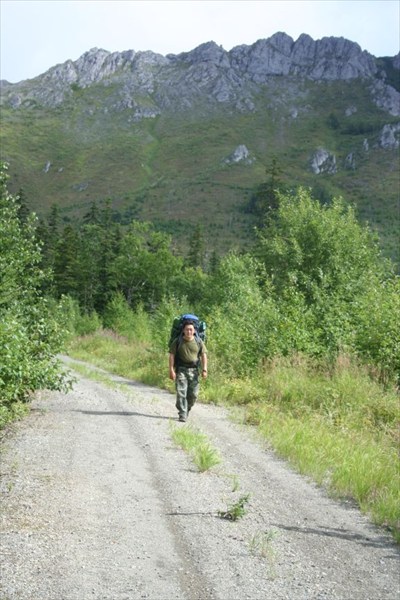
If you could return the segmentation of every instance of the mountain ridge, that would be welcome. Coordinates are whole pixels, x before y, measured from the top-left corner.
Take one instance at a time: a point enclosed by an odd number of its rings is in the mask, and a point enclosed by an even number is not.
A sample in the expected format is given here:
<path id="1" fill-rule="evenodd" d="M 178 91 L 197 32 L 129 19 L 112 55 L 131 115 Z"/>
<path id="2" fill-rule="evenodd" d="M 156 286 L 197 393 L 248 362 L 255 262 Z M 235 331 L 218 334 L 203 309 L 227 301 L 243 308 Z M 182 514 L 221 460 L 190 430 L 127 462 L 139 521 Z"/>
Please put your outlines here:
<path id="1" fill-rule="evenodd" d="M 377 59 L 355 43 L 341 37 L 325 37 L 315 42 L 308 34 L 301 34 L 296 41 L 284 32 L 278 32 L 269 38 L 259 40 L 251 45 L 239 45 L 227 51 L 213 41 L 204 43 L 189 52 L 163 55 L 148 51 L 134 51 L 112 52 L 102 49 L 92 48 L 75 61 L 68 60 L 51 68 L 37 77 L 14 84 L 3 82 L 3 95 L 14 107 L 18 107 L 25 99 L 33 98 L 50 107 L 59 105 L 72 93 L 71 86 L 88 87 L 117 75 L 123 80 L 134 79 L 138 89 L 148 94 L 154 93 L 155 77 L 162 77 L 165 69 L 170 80 L 173 69 L 182 64 L 190 66 L 185 78 L 185 85 L 197 83 L 205 84 L 215 79 L 224 82 L 213 89 L 213 96 L 219 102 L 229 101 L 233 90 L 238 93 L 237 87 L 243 86 L 243 80 L 255 85 L 266 84 L 269 78 L 275 76 L 292 76 L 321 81 L 349 80 L 356 78 L 376 79 L 382 84 L 375 89 L 375 94 L 380 100 L 383 91 L 387 94 L 384 71 L 378 67 Z M 400 116 L 400 103 L 392 102 L 385 108 L 394 116 Z M 391 59 L 393 68 L 399 69 L 400 53 Z M 51 85 L 56 88 L 52 95 L 43 93 L 43 88 Z M 164 108 L 161 101 L 159 108 Z M 15 94 L 11 99 L 9 93 Z"/>

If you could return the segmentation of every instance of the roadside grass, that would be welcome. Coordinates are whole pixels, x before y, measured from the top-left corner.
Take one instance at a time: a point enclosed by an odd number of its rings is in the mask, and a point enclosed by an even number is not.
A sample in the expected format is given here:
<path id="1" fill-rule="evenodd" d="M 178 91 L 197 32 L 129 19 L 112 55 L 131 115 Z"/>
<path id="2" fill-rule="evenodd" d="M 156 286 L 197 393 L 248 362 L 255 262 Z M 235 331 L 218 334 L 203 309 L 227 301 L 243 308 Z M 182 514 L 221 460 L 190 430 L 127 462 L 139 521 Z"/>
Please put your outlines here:
<path id="1" fill-rule="evenodd" d="M 400 476 L 399 453 L 400 411 L 399 396 L 395 389 L 385 389 L 370 377 L 367 370 L 343 355 L 332 365 L 315 364 L 301 357 L 274 360 L 247 379 L 226 378 L 222 372 L 212 370 L 213 360 L 210 352 L 210 378 L 201 384 L 201 401 L 230 406 L 235 419 L 256 427 L 271 447 L 301 473 L 310 477 L 336 498 L 355 501 L 361 510 L 368 515 L 375 524 L 388 528 L 398 543 L 400 543 Z M 72 340 L 68 349 L 69 355 L 92 363 L 114 373 L 133 378 L 174 392 L 173 383 L 168 380 L 166 352 L 152 349 L 149 343 L 128 341 L 108 332 L 99 332 L 93 335 Z M 186 426 L 179 430 L 183 436 L 190 435 L 190 428 Z M 189 434 L 182 433 L 189 429 Z"/>
<path id="2" fill-rule="evenodd" d="M 78 363 L 75 363 L 69 367 L 74 371 L 78 372 L 85 377 L 89 379 L 103 384 L 112 389 L 118 389 L 118 384 L 112 381 L 112 379 L 106 374 L 100 372 L 94 369 L 92 369 Z"/>
<path id="3" fill-rule="evenodd" d="M 29 413 L 30 407 L 28 403 L 20 402 L 16 402 L 9 405 L 0 401 L 0 430 L 2 430 L 5 426 L 14 421 L 21 419 Z"/>
<path id="4" fill-rule="evenodd" d="M 165 360 L 165 356 L 151 348 L 150 344 L 142 341 L 129 341 L 127 338 L 106 330 L 95 334 L 71 339 L 67 350 L 72 357 L 89 362 L 110 372 L 121 376 L 133 378 L 149 385 L 161 385 L 160 375 L 165 375 L 166 369 L 159 369 Z M 163 384 L 168 382 L 166 375 Z"/>
<path id="5" fill-rule="evenodd" d="M 202 473 L 221 463 L 221 458 L 218 452 L 209 442 L 205 435 L 191 426 L 181 427 L 173 426 L 171 429 L 171 436 L 176 445 L 177 445 L 187 452 L 191 457 L 198 470 Z"/>

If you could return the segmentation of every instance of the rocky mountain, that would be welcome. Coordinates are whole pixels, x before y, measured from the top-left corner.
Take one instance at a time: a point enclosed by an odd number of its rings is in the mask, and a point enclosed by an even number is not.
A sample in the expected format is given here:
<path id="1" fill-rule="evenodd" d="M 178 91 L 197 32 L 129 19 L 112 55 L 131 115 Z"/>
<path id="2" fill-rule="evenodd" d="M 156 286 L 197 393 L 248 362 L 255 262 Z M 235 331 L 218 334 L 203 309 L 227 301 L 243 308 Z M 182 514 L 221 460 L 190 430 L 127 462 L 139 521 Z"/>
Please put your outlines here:
<path id="1" fill-rule="evenodd" d="M 179 236 L 182 223 L 200 219 L 206 227 L 218 223 L 228 247 L 230 237 L 244 239 L 255 220 L 243 209 L 259 183 L 265 179 L 272 156 L 278 159 L 288 185 L 312 185 L 323 201 L 337 192 L 359 206 L 361 217 L 368 218 L 394 242 L 393 235 L 384 228 L 396 204 L 397 165 L 400 133 L 400 56 L 376 58 L 347 39 L 330 37 L 315 41 L 305 33 L 295 41 L 283 32 L 249 45 L 240 45 L 228 51 L 210 41 L 189 52 L 164 56 L 151 52 L 90 50 L 78 59 L 54 67 L 38 77 L 15 84 L 1 81 L 1 112 L 3 123 L 2 158 L 8 161 L 13 174 L 12 185 L 25 187 L 34 207 L 39 211 L 55 202 L 64 209 L 66 218 L 73 218 L 74 211 L 85 210 L 89 202 L 111 198 L 119 219 L 149 218 Z M 215 197 L 223 201 L 218 216 L 216 212 Z M 376 169 L 382 178 L 377 188 Z"/>
<path id="2" fill-rule="evenodd" d="M 105 50 L 95 48 L 87 52 L 75 62 L 69 61 L 52 68 L 43 75 L 31 80 L 17 84 L 3 84 L 3 101 L 14 107 L 28 106 L 33 100 L 47 107 L 56 107 L 72 97 L 77 88 L 86 88 L 100 82 L 105 86 L 119 84 L 111 107 L 115 110 L 132 110 L 134 119 L 151 118 L 170 108 L 184 110 L 191 109 L 204 94 L 209 104 L 217 103 L 226 104 L 240 111 L 251 111 L 255 109 L 253 97 L 273 77 L 282 76 L 315 81 L 346 81 L 359 78 L 370 80 L 372 97 L 378 106 L 395 116 L 400 116 L 400 94 L 386 83 L 387 74 L 374 57 L 349 40 L 331 37 L 315 41 L 305 33 L 295 41 L 285 33 L 278 33 L 268 39 L 258 41 L 251 46 L 241 45 L 228 52 L 213 42 L 208 42 L 187 53 L 163 56 L 150 51 L 142 52 L 129 51 L 111 53 Z M 145 104 L 144 99 L 151 100 L 152 109 L 140 110 L 140 106 Z M 399 68 L 400 54 L 392 59 L 392 68 Z"/>

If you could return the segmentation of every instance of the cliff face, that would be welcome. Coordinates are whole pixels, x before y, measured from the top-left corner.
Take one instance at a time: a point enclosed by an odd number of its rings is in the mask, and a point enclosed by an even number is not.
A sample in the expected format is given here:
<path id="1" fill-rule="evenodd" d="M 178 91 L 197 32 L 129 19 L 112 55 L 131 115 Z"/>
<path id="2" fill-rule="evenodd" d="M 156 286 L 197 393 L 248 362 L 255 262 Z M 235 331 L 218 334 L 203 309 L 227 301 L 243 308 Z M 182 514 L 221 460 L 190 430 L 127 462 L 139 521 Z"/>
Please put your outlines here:
<path id="1" fill-rule="evenodd" d="M 299 81 L 347 81 L 360 78 L 371 82 L 371 94 L 377 104 L 391 115 L 400 116 L 400 93 L 392 86 L 387 84 L 385 71 L 379 67 L 377 59 L 352 42 L 343 38 L 330 37 L 315 41 L 305 33 L 295 41 L 284 33 L 277 33 L 268 39 L 260 40 L 251 45 L 237 46 L 228 52 L 213 42 L 204 43 L 190 52 L 164 56 L 150 52 L 136 52 L 132 50 L 111 53 L 101 49 L 93 49 L 87 52 L 76 61 L 68 61 L 33 79 L 15 84 L 2 83 L 2 101 L 15 108 L 35 102 L 47 107 L 55 107 L 73 97 L 74 91 L 98 84 L 113 87 L 108 108 L 117 111 L 132 109 L 136 119 L 151 117 L 171 108 L 175 110 L 187 110 L 199 103 L 210 108 L 215 104 L 225 104 L 232 109 L 246 112 L 255 110 L 254 97 L 276 77 Z M 391 59 L 391 68 L 399 70 L 400 60 L 399 55 Z"/>

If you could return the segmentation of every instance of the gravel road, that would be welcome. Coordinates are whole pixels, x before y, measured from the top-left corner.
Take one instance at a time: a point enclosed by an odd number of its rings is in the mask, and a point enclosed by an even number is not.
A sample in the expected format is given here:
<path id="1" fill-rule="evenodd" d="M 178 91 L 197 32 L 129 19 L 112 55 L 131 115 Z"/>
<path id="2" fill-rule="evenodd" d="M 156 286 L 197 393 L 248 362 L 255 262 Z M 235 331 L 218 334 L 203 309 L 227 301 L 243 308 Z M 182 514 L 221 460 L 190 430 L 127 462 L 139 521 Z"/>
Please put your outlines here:
<path id="1" fill-rule="evenodd" d="M 189 427 L 177 422 L 173 394 L 111 375 L 115 388 L 79 376 L 71 393 L 45 393 L 35 398 L 30 415 L 9 430 L 1 440 L 1 547 L 0 599 L 5 600 L 281 600 L 358 600 L 400 599 L 399 550 L 385 532 L 374 527 L 354 506 L 330 500 L 318 487 L 294 472 L 258 440 L 252 430 L 232 422 L 223 408 L 198 404 L 192 409 L 190 424 L 205 433 L 221 455 L 221 464 L 204 473 L 199 473 L 188 455 L 171 441 L 171 427 Z M 245 494 L 251 494 L 245 517 L 231 522 L 218 514 Z"/>

